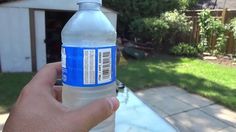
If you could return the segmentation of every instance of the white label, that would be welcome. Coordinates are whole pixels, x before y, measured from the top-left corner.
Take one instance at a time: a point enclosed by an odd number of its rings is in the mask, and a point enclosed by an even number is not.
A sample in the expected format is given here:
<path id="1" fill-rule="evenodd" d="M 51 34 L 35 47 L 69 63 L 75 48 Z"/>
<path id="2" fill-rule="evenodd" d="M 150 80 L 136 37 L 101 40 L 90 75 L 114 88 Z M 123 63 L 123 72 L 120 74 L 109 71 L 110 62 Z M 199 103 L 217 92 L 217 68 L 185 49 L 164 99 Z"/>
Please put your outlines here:
<path id="1" fill-rule="evenodd" d="M 90 85 L 95 84 L 95 52 L 96 54 L 95 50 L 94 50 L 88 49 L 90 50 L 84 50 L 83 55 L 84 53 L 83 69 L 84 85 Z"/>
<path id="2" fill-rule="evenodd" d="M 61 49 L 61 53 L 62 57 L 61 55 L 62 59 L 61 57 L 62 61 L 62 67 L 65 68 L 66 68 L 66 55 L 65 48 L 63 48 Z"/>
<path id="3" fill-rule="evenodd" d="M 98 84 L 110 82 L 112 78 L 111 77 L 112 64 L 111 60 L 112 62 L 111 57 L 111 48 L 106 48 L 108 49 L 99 49 L 98 52 L 98 78 L 97 76 L 98 80 Z"/>

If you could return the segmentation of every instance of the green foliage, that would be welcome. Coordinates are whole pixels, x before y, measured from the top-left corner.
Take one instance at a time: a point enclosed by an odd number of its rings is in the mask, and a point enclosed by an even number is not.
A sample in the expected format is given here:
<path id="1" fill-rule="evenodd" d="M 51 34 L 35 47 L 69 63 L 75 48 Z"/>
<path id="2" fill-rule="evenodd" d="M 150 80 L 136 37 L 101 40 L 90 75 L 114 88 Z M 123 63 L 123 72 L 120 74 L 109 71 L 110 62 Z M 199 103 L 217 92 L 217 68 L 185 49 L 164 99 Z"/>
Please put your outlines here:
<path id="1" fill-rule="evenodd" d="M 220 20 L 215 18 L 210 14 L 210 10 L 203 10 L 203 11 L 199 13 L 200 18 L 199 21 L 199 25 L 201 29 L 200 31 L 201 41 L 199 47 L 201 48 L 202 52 L 209 52 L 213 54 L 224 54 L 225 52 L 225 44 L 227 40 L 227 38 L 225 34 L 226 33 L 226 29 L 224 25 Z M 210 46 L 210 42 L 209 41 L 211 36 L 215 36 L 217 39 L 217 41 L 215 47 Z"/>
<path id="2" fill-rule="evenodd" d="M 172 48 L 171 48 L 170 52 L 175 55 L 182 56 L 195 56 L 199 53 L 198 52 L 197 48 L 189 44 L 181 43 L 179 45 L 175 46 Z"/>
<path id="3" fill-rule="evenodd" d="M 150 18 L 138 19 L 134 21 L 130 24 L 130 28 L 133 38 L 137 38 L 141 40 L 143 42 L 151 42 L 157 45 L 158 46 L 162 46 L 163 49 L 168 49 L 174 45 L 180 42 L 183 42 L 184 38 L 184 34 L 190 33 L 191 29 L 191 25 L 184 13 L 179 13 L 177 10 L 173 10 L 175 11 L 172 11 L 161 14 L 160 18 L 153 17 L 155 18 Z"/>
<path id="4" fill-rule="evenodd" d="M 199 47 L 201 47 L 202 52 L 204 52 L 208 50 L 209 50 L 208 47 L 208 43 L 207 39 L 210 35 L 209 28 L 210 22 L 212 18 L 210 14 L 210 11 L 208 10 L 204 10 L 206 11 L 201 11 L 203 12 L 199 13 L 200 18 L 199 16 L 199 20 L 200 32 L 201 41 L 199 45 Z"/>
<path id="5" fill-rule="evenodd" d="M 180 9 L 184 10 L 195 5 L 199 0 L 178 0 L 179 5 Z"/>
<path id="6" fill-rule="evenodd" d="M 158 18 L 145 18 L 143 19 L 138 19 L 132 22 L 130 26 L 130 28 L 134 37 L 141 39 L 142 42 L 145 42 L 150 41 L 158 44 L 159 43 L 160 43 L 163 37 L 166 33 L 169 28 L 168 24 L 164 21 Z"/>
<path id="7" fill-rule="evenodd" d="M 118 27 L 118 31 L 120 34 L 121 35 L 127 35 L 127 33 L 129 30 L 129 26 L 131 22 L 137 19 L 145 18 L 154 17 L 160 16 L 161 13 L 172 10 L 177 9 L 185 9 L 197 2 L 199 0 L 192 0 L 194 1 L 188 0 L 103 0 L 103 5 L 119 12 Z"/>
<path id="8" fill-rule="evenodd" d="M 175 10 L 173 11 L 166 12 L 161 15 L 160 19 L 164 20 L 169 25 L 171 29 L 176 31 L 179 32 L 185 32 L 183 33 L 191 31 L 191 22 L 188 21 L 187 16 L 183 13 L 178 12 L 180 11 Z"/>
<path id="9" fill-rule="evenodd" d="M 236 18 L 234 18 L 234 20 L 233 18 L 227 26 L 230 31 L 233 32 L 234 37 L 236 40 Z"/>
<path id="10" fill-rule="evenodd" d="M 170 27 L 165 38 L 163 42 L 162 47 L 164 51 L 167 51 L 172 47 L 177 44 L 181 42 L 186 42 L 186 34 L 188 34 L 192 29 L 192 23 L 188 21 L 187 16 L 183 13 L 179 12 L 176 10 L 172 11 L 166 12 L 161 15 L 160 19 L 164 20 L 169 26 Z"/>

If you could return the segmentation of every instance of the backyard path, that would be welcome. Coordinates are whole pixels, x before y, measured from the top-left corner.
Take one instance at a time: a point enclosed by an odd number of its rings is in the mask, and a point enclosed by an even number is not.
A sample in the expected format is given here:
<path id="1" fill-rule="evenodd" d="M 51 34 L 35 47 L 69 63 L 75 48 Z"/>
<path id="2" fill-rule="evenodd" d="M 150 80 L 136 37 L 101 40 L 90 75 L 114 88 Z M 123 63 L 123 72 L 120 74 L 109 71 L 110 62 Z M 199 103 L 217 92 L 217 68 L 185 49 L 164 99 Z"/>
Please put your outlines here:
<path id="1" fill-rule="evenodd" d="M 136 94 L 139 98 L 156 112 L 159 114 L 182 132 L 197 132 L 195 131 L 204 132 L 236 132 L 236 113 L 220 105 L 218 105 L 211 101 L 198 95 L 190 94 L 185 91 L 184 90 L 174 86 L 170 86 L 168 87 L 164 87 L 154 88 L 146 90 L 136 92 Z M 2 128 L 9 114 L 2 114 L 0 117 L 0 132 L 2 132 Z"/>
<path id="2" fill-rule="evenodd" d="M 203 132 L 236 132 L 236 113 L 226 108 L 198 95 L 190 94 L 182 89 L 174 86 L 164 87 L 154 88 L 146 90 L 136 92 L 136 95 L 146 104 L 150 107 L 157 113 L 159 114 L 182 132 L 198 132 L 196 131 Z"/>

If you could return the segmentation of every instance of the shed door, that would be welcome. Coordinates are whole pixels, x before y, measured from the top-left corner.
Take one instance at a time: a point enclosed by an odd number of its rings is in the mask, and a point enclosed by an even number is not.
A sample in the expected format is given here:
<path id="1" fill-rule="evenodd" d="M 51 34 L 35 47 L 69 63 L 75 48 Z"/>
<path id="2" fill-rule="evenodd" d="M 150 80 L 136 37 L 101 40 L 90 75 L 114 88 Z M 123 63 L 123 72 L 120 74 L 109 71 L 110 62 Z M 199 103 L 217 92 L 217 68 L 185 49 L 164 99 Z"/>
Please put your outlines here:
<path id="1" fill-rule="evenodd" d="M 37 70 L 41 69 L 46 63 L 46 46 L 44 41 L 45 39 L 45 11 L 41 10 L 35 10 L 34 12 L 35 26 L 34 24 L 35 28 L 35 36 L 36 52 L 36 56 Z"/>
<path id="2" fill-rule="evenodd" d="M 0 46 L 1 68 L 3 72 L 31 72 L 32 70 L 31 55 L 31 47 L 30 30 L 29 15 L 29 11 L 28 9 L 18 8 L 8 8 L 0 7 Z"/>

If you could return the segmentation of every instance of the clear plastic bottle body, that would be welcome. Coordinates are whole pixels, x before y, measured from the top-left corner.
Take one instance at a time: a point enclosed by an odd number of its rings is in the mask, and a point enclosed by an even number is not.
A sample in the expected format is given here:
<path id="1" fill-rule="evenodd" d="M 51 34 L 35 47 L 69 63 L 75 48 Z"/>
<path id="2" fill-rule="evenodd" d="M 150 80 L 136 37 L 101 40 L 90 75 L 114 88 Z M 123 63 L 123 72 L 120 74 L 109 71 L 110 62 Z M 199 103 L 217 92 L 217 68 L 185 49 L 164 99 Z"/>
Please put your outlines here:
<path id="1" fill-rule="evenodd" d="M 116 32 L 114 28 L 110 22 L 102 12 L 101 13 L 100 7 L 101 5 L 97 3 L 79 3 L 79 11 L 75 13 L 75 14 L 67 23 L 64 27 L 62 33 L 62 38 L 63 46 L 75 47 L 86 48 L 95 48 L 111 46 L 116 46 Z M 116 82 L 112 82 L 112 83 L 104 85 L 93 87 L 78 87 L 70 85 L 63 84 L 62 93 L 63 104 L 70 108 L 79 108 L 95 100 L 111 96 L 116 96 Z M 111 132 L 114 131 L 115 116 L 114 115 L 109 118 L 90 131 L 102 132 L 107 131 Z"/>

